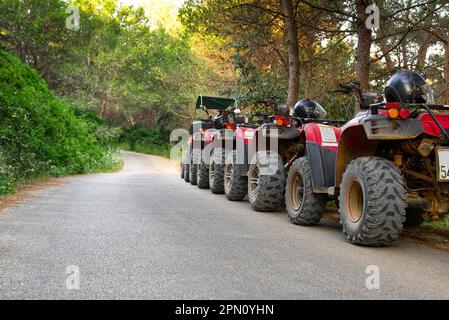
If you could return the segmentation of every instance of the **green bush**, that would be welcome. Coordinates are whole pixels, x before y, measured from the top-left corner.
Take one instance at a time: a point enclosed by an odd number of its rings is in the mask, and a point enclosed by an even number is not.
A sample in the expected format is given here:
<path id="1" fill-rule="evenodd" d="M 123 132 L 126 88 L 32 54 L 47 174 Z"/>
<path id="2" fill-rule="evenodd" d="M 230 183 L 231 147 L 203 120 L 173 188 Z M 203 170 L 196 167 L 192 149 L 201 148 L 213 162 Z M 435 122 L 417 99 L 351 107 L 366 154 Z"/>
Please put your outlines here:
<path id="1" fill-rule="evenodd" d="M 92 113 L 75 108 L 54 96 L 37 72 L 21 62 L 15 57 L 5 52 L 0 50 L 0 194 L 13 192 L 17 184 L 27 179 L 42 176 L 55 176 L 109 170 L 119 166 L 119 161 L 114 154 L 116 149 L 113 142 L 119 134 L 118 132 L 109 132 L 102 122 Z"/>
<path id="2" fill-rule="evenodd" d="M 431 222 L 427 223 L 429 225 L 436 228 L 449 229 L 449 216 L 447 216 L 444 220 L 440 221 Z"/>
<path id="3" fill-rule="evenodd" d="M 122 149 L 143 153 L 163 156 L 169 158 L 170 154 L 171 145 L 169 141 L 169 131 L 155 128 L 148 128 L 134 127 L 136 128 L 129 129 L 123 132 L 120 140 Z"/>

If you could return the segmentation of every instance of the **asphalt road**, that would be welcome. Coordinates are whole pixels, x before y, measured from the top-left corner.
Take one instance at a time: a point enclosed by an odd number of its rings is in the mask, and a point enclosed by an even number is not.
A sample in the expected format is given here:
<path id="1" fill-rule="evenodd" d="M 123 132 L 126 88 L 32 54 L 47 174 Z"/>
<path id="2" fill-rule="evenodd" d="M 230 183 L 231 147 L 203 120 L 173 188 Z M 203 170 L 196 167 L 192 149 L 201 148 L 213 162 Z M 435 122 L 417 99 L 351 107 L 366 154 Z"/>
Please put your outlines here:
<path id="1" fill-rule="evenodd" d="M 426 248 L 400 240 L 389 248 L 366 248 L 354 246 L 346 242 L 338 224 L 327 222 L 315 227 L 299 227 L 289 223 L 285 212 L 269 213 L 252 212 L 247 202 L 228 202 L 223 195 L 213 195 L 207 190 L 201 190 L 182 181 L 175 165 L 161 158 L 124 152 L 126 166 L 120 173 L 77 176 L 62 179 L 59 185 L 35 191 L 20 204 L 4 210 L 0 215 L 0 299 L 57 299 L 138 299 L 362 299 L 395 298 L 400 299 L 417 298 L 422 299 L 449 298 L 449 253 Z M 366 268 L 371 265 L 378 266 L 380 289 L 370 290 L 366 286 Z M 79 272 L 79 289 L 76 288 L 77 269 Z"/>

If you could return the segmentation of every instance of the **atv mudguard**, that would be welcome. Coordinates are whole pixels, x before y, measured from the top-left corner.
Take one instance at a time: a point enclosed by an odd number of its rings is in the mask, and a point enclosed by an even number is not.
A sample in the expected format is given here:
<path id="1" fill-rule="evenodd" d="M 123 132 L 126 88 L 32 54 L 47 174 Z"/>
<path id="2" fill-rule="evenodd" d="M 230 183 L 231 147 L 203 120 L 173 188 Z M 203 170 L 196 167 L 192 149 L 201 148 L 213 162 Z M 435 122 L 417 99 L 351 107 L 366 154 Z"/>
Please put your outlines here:
<path id="1" fill-rule="evenodd" d="M 416 118 L 401 120 L 394 120 L 390 119 L 384 115 L 370 115 L 366 114 L 357 116 L 342 127 L 342 134 L 339 141 L 339 146 L 337 155 L 335 179 L 335 188 L 340 185 L 343 173 L 347 165 L 353 160 L 360 157 L 369 156 L 374 156 L 379 145 L 384 141 L 414 139 L 423 133 L 423 127 L 420 120 Z"/>
<path id="2" fill-rule="evenodd" d="M 303 133 L 306 144 L 306 157 L 307 155 L 311 167 L 312 175 L 312 185 L 315 193 L 328 193 L 329 188 L 333 187 L 335 183 L 335 173 L 338 144 L 341 135 L 341 131 L 339 128 L 317 123 L 309 123 L 304 126 Z"/>
<path id="3" fill-rule="evenodd" d="M 267 123 L 255 128 L 238 128 L 236 134 L 236 149 L 238 155 L 244 155 L 243 160 L 243 164 L 239 165 L 238 169 L 241 175 L 246 175 L 248 171 L 251 160 L 258 151 L 271 150 L 270 142 L 275 141 L 292 140 L 299 136 L 302 130 L 295 126 L 289 127 L 279 127 L 273 123 Z M 263 144 L 258 140 L 264 139 Z"/>

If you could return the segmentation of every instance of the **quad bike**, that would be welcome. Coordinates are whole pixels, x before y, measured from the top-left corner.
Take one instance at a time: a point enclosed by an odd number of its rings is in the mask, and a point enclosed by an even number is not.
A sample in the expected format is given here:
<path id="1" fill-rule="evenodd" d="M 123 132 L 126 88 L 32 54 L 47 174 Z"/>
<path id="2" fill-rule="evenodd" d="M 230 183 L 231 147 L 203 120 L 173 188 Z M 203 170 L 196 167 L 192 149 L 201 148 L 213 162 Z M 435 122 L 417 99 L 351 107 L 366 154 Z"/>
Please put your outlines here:
<path id="1" fill-rule="evenodd" d="M 206 113 L 206 117 L 200 120 L 194 121 L 190 127 L 190 136 L 188 142 L 188 149 L 183 158 L 181 165 L 181 176 L 186 182 L 190 182 L 192 185 L 196 185 L 200 188 L 209 188 L 209 168 L 208 161 L 205 157 L 205 148 L 210 145 L 216 132 L 222 129 L 223 125 L 229 128 L 229 124 L 224 121 L 229 118 L 227 109 L 235 103 L 234 99 L 215 97 L 199 96 L 196 103 L 195 114 L 197 109 L 201 109 Z M 218 113 L 214 121 L 208 111 L 214 111 Z"/>
<path id="2" fill-rule="evenodd" d="M 284 205 L 285 173 L 295 161 L 306 153 L 303 126 L 308 123 L 314 122 L 324 127 L 328 124 L 338 125 L 337 121 L 321 119 L 325 114 L 324 109 L 317 103 L 311 100 L 305 99 L 298 102 L 294 109 L 293 115 L 290 115 L 288 106 L 281 105 L 274 116 L 270 117 L 255 130 L 241 134 L 237 134 L 237 142 L 241 142 L 242 148 L 237 147 L 232 158 L 225 166 L 225 194 L 229 200 L 242 200 L 248 193 L 248 199 L 252 208 L 257 211 L 272 211 L 276 210 Z"/>
<path id="3" fill-rule="evenodd" d="M 209 174 L 209 186 L 212 193 L 217 194 L 221 194 L 225 193 L 225 164 L 233 155 L 237 148 L 237 137 L 239 136 L 251 134 L 257 127 L 257 125 L 248 124 L 243 116 L 241 116 L 239 110 L 234 110 L 232 123 L 228 119 L 219 117 L 215 120 L 217 124 L 216 127 L 220 127 L 220 129 L 216 131 L 209 146 L 210 148 L 207 155 L 210 155 L 209 159 L 204 160 L 209 164 L 208 170 Z"/>
<path id="4" fill-rule="evenodd" d="M 357 245 L 376 246 L 388 245 L 398 238 L 405 223 L 418 224 L 426 219 L 435 220 L 443 218 L 449 208 L 449 115 L 443 111 L 448 110 L 449 106 L 434 105 L 431 89 L 419 74 L 408 71 L 399 71 L 389 80 L 385 92 L 385 102 L 381 96 L 369 94 L 361 91 L 358 81 L 342 85 L 342 93 L 355 94 L 361 109 L 353 119 L 340 128 L 332 128 L 338 148 L 329 148 L 327 142 L 307 138 L 308 152 L 292 165 L 287 181 L 286 204 L 290 220 L 294 223 L 305 225 L 313 225 L 318 223 L 324 210 L 324 203 L 330 197 L 338 196 L 340 218 L 344 233 L 350 242 Z M 323 154 L 332 153 L 331 160 L 325 160 Z M 311 124 L 304 127 L 305 132 L 310 130 Z"/>

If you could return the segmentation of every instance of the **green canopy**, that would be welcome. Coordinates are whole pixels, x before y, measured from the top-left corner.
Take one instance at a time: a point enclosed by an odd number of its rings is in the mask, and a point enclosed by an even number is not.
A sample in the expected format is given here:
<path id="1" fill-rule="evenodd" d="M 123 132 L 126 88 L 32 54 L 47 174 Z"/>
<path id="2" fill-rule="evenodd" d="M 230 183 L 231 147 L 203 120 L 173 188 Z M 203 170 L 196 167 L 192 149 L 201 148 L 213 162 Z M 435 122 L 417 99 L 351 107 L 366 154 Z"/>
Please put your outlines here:
<path id="1" fill-rule="evenodd" d="M 196 109 L 198 109 L 202 107 L 202 106 L 209 110 L 210 109 L 221 110 L 223 111 L 227 109 L 227 108 L 235 103 L 235 99 L 229 98 L 215 97 L 203 96 L 199 96 L 196 103 Z"/>

